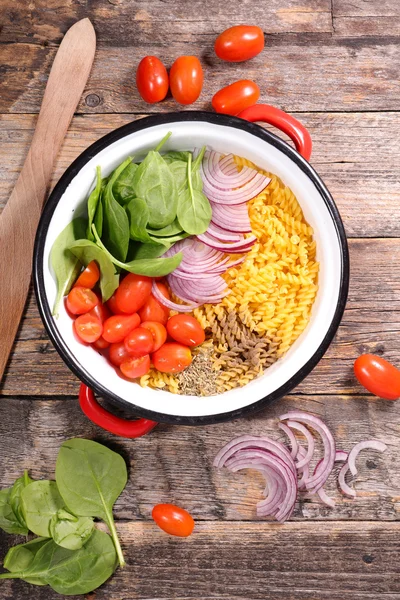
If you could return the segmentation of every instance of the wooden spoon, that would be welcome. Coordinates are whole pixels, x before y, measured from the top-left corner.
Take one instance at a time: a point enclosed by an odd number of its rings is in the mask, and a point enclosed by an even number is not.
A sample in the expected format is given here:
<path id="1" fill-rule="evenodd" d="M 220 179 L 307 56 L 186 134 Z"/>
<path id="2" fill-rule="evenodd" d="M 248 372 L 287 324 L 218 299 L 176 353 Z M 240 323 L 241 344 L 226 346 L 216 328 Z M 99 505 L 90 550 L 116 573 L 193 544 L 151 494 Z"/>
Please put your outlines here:
<path id="1" fill-rule="evenodd" d="M 49 77 L 31 146 L 19 177 L 10 197 L 0 217 L 0 382 L 2 377 L 14 340 L 25 304 L 31 278 L 32 260 L 35 235 L 42 207 L 46 198 L 55 161 L 73 115 L 82 94 L 90 72 L 94 57 L 96 44 L 95 32 L 89 19 L 85 18 L 72 26 L 66 33 L 56 55 Z"/>

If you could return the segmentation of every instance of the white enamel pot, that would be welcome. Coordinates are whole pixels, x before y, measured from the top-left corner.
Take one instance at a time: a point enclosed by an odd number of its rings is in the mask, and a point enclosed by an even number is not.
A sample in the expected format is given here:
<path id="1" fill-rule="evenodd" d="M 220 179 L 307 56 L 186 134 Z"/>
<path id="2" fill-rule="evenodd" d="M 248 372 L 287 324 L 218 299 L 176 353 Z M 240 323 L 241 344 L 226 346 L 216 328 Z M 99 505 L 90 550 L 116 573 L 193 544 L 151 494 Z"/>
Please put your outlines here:
<path id="1" fill-rule="evenodd" d="M 239 118 L 205 112 L 185 112 L 164 114 L 141 119 L 115 130 L 92 145 L 75 160 L 58 182 L 45 207 L 37 233 L 34 260 L 34 284 L 41 316 L 50 338 L 62 358 L 83 383 L 81 391 L 81 405 L 87 415 L 97 424 L 114 433 L 131 437 L 144 434 L 158 422 L 191 425 L 215 423 L 247 415 L 269 405 L 289 392 L 306 377 L 325 353 L 338 328 L 346 303 L 349 279 L 349 261 L 346 237 L 338 210 L 328 190 L 308 161 L 311 153 L 311 139 L 306 129 L 294 118 L 268 105 L 257 105 L 243 112 Z M 105 177 L 128 156 L 140 157 L 155 146 L 169 130 L 172 134 L 164 149 L 187 150 L 206 145 L 222 153 L 230 152 L 245 157 L 261 167 L 276 174 L 290 187 L 300 203 L 306 219 L 314 229 L 317 248 L 317 259 L 320 263 L 319 287 L 310 322 L 305 330 L 285 355 L 269 368 L 264 375 L 244 386 L 209 398 L 178 395 L 146 388 L 120 378 L 106 359 L 91 347 L 80 344 L 74 337 L 70 318 L 63 308 L 57 321 L 51 313 L 57 290 L 49 263 L 50 248 L 61 231 L 82 209 L 94 182 L 95 167 L 99 164 Z M 133 415 L 143 419 L 127 421 L 113 415 L 96 402 L 93 391 L 118 406 L 128 407 Z M 262 121 L 273 124 L 289 135 L 295 143 L 297 150 L 257 124 L 249 121 Z"/>

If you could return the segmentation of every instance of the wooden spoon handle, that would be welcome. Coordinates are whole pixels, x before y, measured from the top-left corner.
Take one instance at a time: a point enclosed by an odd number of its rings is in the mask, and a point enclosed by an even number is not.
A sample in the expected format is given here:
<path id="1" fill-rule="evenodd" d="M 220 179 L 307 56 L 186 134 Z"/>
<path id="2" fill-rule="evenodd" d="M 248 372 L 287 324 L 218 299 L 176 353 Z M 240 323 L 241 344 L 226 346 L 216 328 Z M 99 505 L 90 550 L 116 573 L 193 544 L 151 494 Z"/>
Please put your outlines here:
<path id="1" fill-rule="evenodd" d="M 96 44 L 95 32 L 89 19 L 83 19 L 72 26 L 65 35 L 56 55 L 49 77 L 31 146 L 21 172 L 11 195 L 0 217 L 0 382 L 11 350 L 25 303 L 31 277 L 33 246 L 40 215 L 47 193 L 55 161 L 78 103 L 85 87 L 93 62 Z"/>

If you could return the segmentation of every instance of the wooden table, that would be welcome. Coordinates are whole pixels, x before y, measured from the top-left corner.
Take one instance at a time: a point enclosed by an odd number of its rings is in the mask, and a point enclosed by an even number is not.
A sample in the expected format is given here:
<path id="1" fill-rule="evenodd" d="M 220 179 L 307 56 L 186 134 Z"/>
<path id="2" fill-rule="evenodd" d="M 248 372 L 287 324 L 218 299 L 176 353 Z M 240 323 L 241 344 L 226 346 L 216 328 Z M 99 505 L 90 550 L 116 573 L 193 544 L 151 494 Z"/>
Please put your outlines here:
<path id="1" fill-rule="evenodd" d="M 76 436 L 98 439 L 121 452 L 130 465 L 130 480 L 115 509 L 128 566 L 88 598 L 115 600 L 126 599 L 335 600 L 400 599 L 399 523 L 400 495 L 400 404 L 369 397 L 353 378 L 352 362 L 361 352 L 374 352 L 400 364 L 400 84 L 400 6 L 397 0 L 230 0 L 229 4 L 206 0 L 187 2 L 176 0 L 35 0 L 1 0 L 4 15 L 0 41 L 1 87 L 0 202 L 3 207 L 24 161 L 52 60 L 64 32 L 79 18 L 90 16 L 98 34 L 98 47 L 93 71 L 55 168 L 53 185 L 73 159 L 88 145 L 116 127 L 147 114 L 180 109 L 171 98 L 153 107 L 142 102 L 135 88 L 135 69 L 142 56 L 155 53 L 169 66 L 181 53 L 200 56 L 206 72 L 202 97 L 191 109 L 208 109 L 213 92 L 238 78 L 252 78 L 260 84 L 263 102 L 274 104 L 295 115 L 309 128 L 315 145 L 311 162 L 324 179 L 339 206 L 349 238 L 352 267 L 349 301 L 337 338 L 313 373 L 279 404 L 251 418 L 221 425 L 198 428 L 159 426 L 147 437 L 132 441 L 114 438 L 89 423 L 77 405 L 78 382 L 57 355 L 46 335 L 32 293 L 0 393 L 0 485 L 5 488 L 27 467 L 33 478 L 52 478 L 57 450 L 65 439 Z M 337 503 L 333 510 L 307 499 L 298 504 L 291 522 L 283 526 L 255 520 L 255 502 L 261 495 L 261 481 L 251 472 L 237 476 L 211 469 L 212 457 L 228 439 L 245 432 L 263 435 L 276 434 L 276 415 L 293 407 L 319 414 L 329 425 L 344 450 L 363 439 L 378 438 L 389 444 L 385 455 L 370 454 L 361 458 L 356 501 L 344 499 L 330 486 Z M 224 64 L 213 55 L 213 40 L 225 27 L 245 22 L 258 23 L 266 33 L 266 51 L 247 64 Z M 149 518 L 153 505 L 170 500 L 190 510 L 197 520 L 195 535 L 184 541 L 163 536 Z M 0 582 L 0 599 L 54 599 L 60 597 L 49 589 L 17 582 Z M 0 557 L 16 539 L 0 533 Z"/>

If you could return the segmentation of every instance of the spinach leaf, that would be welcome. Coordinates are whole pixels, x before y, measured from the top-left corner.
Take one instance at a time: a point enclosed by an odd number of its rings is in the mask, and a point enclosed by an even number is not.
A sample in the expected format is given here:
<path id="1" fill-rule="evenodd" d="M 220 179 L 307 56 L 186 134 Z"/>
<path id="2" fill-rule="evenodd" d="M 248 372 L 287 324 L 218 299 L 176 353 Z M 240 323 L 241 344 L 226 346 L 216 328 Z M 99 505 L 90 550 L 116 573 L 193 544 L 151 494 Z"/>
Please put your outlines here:
<path id="1" fill-rule="evenodd" d="M 76 595 L 89 593 L 104 583 L 114 572 L 116 565 L 116 555 L 114 546 L 109 535 L 96 529 L 93 534 L 85 545 L 80 549 L 76 551 L 69 550 L 56 545 L 53 540 L 48 540 L 36 553 L 31 563 L 17 571 L 1 574 L 0 579 L 38 579 L 50 585 L 52 589 L 61 594 L 68 595 Z"/>
<path id="2" fill-rule="evenodd" d="M 156 243 L 152 243 L 144 244 L 136 242 L 132 242 L 132 245 L 130 251 L 130 262 L 134 260 L 151 259 L 157 258 L 163 255 L 169 248 L 172 244 L 167 243 L 167 245 Z"/>
<path id="3" fill-rule="evenodd" d="M 48 538 L 39 537 L 23 544 L 16 545 L 9 550 L 4 559 L 3 565 L 8 571 L 13 572 L 24 571 L 30 566 L 40 548 L 49 541 Z M 46 581 L 38 577 L 36 578 L 28 578 L 23 580 L 27 582 L 36 585 L 47 585 Z"/>
<path id="4" fill-rule="evenodd" d="M 149 218 L 149 209 L 145 201 L 139 198 L 133 198 L 126 207 L 128 218 L 130 225 L 130 237 L 131 239 L 145 243 L 151 243 L 152 240 L 147 232 L 146 228 Z"/>
<path id="5" fill-rule="evenodd" d="M 129 203 L 129 202 L 135 195 L 133 184 L 133 179 L 135 172 L 138 168 L 138 164 L 130 162 L 115 181 L 112 189 L 115 199 L 123 206 Z"/>
<path id="6" fill-rule="evenodd" d="M 113 505 L 125 487 L 127 480 L 127 471 L 125 463 L 121 456 L 102 445 L 92 441 L 78 438 L 63 442 L 59 452 L 56 465 L 56 479 L 59 491 L 68 509 L 76 515 L 96 517 L 106 522 L 112 536 L 120 565 L 124 567 L 125 563 L 115 526 L 112 511 Z"/>
<path id="7" fill-rule="evenodd" d="M 121 262 L 111 255 L 102 243 L 98 235 L 94 226 L 93 225 L 93 230 L 97 243 L 108 255 L 111 261 L 117 266 L 129 272 L 150 277 L 164 276 L 170 273 L 178 267 L 183 257 L 181 252 L 176 254 L 172 257 L 165 258 L 143 259 L 136 259 L 126 263 Z"/>
<path id="8" fill-rule="evenodd" d="M 178 219 L 185 231 L 191 235 L 198 235 L 204 233 L 207 229 L 211 220 L 212 214 L 211 206 L 209 201 L 202 191 L 203 185 L 199 168 L 199 163 L 196 158 L 196 167 L 192 170 L 191 154 L 187 164 L 187 185 L 179 193 L 179 198 L 177 210 Z"/>
<path id="9" fill-rule="evenodd" d="M 183 231 L 176 235 L 163 238 L 161 237 L 156 237 L 150 236 L 153 243 L 166 244 L 170 246 L 176 242 L 186 238 L 189 237 L 189 234 Z"/>
<path id="10" fill-rule="evenodd" d="M 65 504 L 58 490 L 56 482 L 47 480 L 41 480 L 34 482 L 24 489 L 21 495 L 22 509 L 28 528 L 37 535 L 45 537 L 52 537 L 56 544 L 72 550 L 79 549 L 89 538 L 93 530 L 93 520 L 86 517 L 77 517 L 65 511 Z"/>
<path id="11" fill-rule="evenodd" d="M 165 144 L 170 137 L 171 137 L 172 133 L 170 130 L 161 140 L 158 144 L 155 149 L 155 152 L 160 152 L 161 149 Z"/>
<path id="12" fill-rule="evenodd" d="M 103 209 L 102 196 L 100 196 L 93 222 L 95 224 L 96 228 L 99 233 L 99 235 L 102 235 L 103 227 Z M 93 240 L 93 237 L 88 239 Z"/>
<path id="13" fill-rule="evenodd" d="M 187 168 L 188 162 L 178 161 L 170 163 L 169 168 L 173 175 L 176 185 L 179 194 L 187 185 Z M 179 198 L 178 201 L 179 204 Z"/>
<path id="14" fill-rule="evenodd" d="M 27 527 L 22 526 L 20 522 L 15 515 L 11 506 L 10 500 L 11 488 L 6 488 L 0 491 L 0 528 L 4 530 L 6 533 L 13 534 L 27 535 L 28 531 Z"/>
<path id="15" fill-rule="evenodd" d="M 91 193 L 89 197 L 87 202 L 88 218 L 88 223 L 86 236 L 89 240 L 93 240 L 93 234 L 91 228 L 93 222 L 95 217 L 101 195 L 102 180 L 101 177 L 101 167 L 97 165 L 96 170 L 96 185 L 94 189 Z"/>
<path id="16" fill-rule="evenodd" d="M 68 294 L 80 270 L 81 265 L 76 257 L 67 249 L 71 244 L 78 239 L 85 237 L 87 228 L 87 220 L 83 218 L 76 218 L 68 224 L 58 236 L 53 245 L 50 254 L 50 262 L 55 274 L 57 283 L 57 294 L 53 310 L 53 315 L 58 317 L 58 313 L 60 304 L 64 295 Z"/>
<path id="17" fill-rule="evenodd" d="M 103 219 L 103 226 L 102 237 L 105 245 L 109 250 L 113 254 L 121 261 L 125 260 L 127 254 L 129 242 L 129 224 L 127 215 L 123 207 L 118 203 L 113 194 L 113 185 L 123 171 L 132 160 L 128 157 L 114 172 L 107 184 L 102 195 Z"/>
<path id="18" fill-rule="evenodd" d="M 175 161 L 182 161 L 187 163 L 189 154 L 192 154 L 188 151 L 169 151 L 162 155 L 162 156 L 164 160 L 168 164 L 169 164 Z"/>
<path id="19" fill-rule="evenodd" d="M 86 267 L 93 259 L 98 263 L 100 271 L 100 286 L 103 302 L 107 301 L 112 295 L 119 285 L 119 277 L 113 264 L 106 253 L 93 242 L 85 239 L 75 241 L 69 248 L 69 249 L 79 260 Z"/>
<path id="20" fill-rule="evenodd" d="M 136 196 L 143 199 L 147 203 L 149 210 L 149 219 L 148 223 L 150 227 L 158 229 L 170 224 L 175 220 L 178 200 L 178 193 L 174 177 L 167 164 L 159 153 L 151 150 L 136 171 L 134 177 L 134 185 Z"/>
<path id="21" fill-rule="evenodd" d="M 165 237 L 172 236 L 178 234 L 182 232 L 182 227 L 176 218 L 172 223 L 161 229 L 155 229 L 147 228 L 147 232 L 153 236 L 158 237 Z"/>
<path id="22" fill-rule="evenodd" d="M 13 485 L 11 489 L 10 496 L 10 503 L 14 513 L 20 523 L 22 527 L 27 528 L 21 505 L 21 494 L 24 488 L 28 485 L 34 481 L 30 478 L 26 469 L 24 475 L 16 480 Z"/>
<path id="23" fill-rule="evenodd" d="M 89 517 L 76 517 L 64 509 L 59 509 L 55 515 L 51 518 L 49 529 L 51 536 L 56 544 L 71 550 L 78 550 L 85 544 L 93 533 L 94 525 L 93 519 Z"/>

